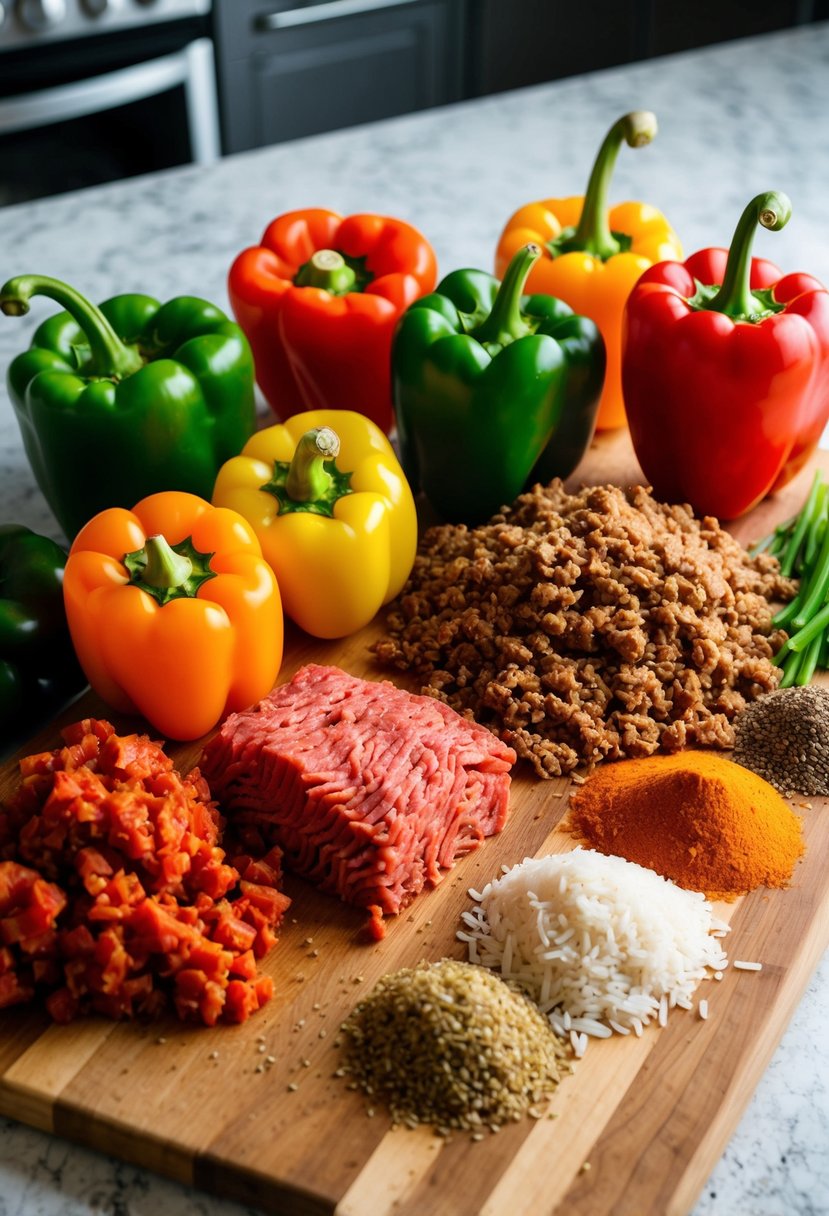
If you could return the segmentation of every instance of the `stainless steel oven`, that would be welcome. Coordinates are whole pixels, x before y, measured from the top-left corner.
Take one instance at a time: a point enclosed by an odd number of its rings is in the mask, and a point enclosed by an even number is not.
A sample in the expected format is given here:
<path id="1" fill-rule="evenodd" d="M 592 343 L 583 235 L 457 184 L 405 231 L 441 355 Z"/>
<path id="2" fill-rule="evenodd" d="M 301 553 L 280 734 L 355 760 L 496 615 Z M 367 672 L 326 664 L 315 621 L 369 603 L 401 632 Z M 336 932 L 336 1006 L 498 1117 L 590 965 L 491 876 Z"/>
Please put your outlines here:
<path id="1" fill-rule="evenodd" d="M 210 163 L 221 154 L 213 49 L 210 24 L 211 0 L 0 0 L 0 205 L 23 201 L 189 162 Z"/>

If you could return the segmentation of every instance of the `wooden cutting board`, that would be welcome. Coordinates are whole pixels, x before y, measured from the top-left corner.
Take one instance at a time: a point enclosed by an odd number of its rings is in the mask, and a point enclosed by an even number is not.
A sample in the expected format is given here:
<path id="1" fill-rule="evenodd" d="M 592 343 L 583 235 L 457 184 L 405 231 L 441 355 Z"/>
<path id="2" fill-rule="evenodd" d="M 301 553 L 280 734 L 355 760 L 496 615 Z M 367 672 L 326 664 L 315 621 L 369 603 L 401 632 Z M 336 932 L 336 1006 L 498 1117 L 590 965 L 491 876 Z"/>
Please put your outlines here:
<path id="1" fill-rule="evenodd" d="M 739 1119 L 829 939 L 829 815 L 825 800 L 794 800 L 803 818 L 808 850 L 788 891 L 757 891 L 736 904 L 716 906 L 733 927 L 725 943 L 730 958 L 762 961 L 761 973 L 727 970 L 722 981 L 704 983 L 710 1018 L 674 1010 L 665 1029 L 593 1043 L 555 1095 L 550 1117 L 514 1124 L 478 1143 L 459 1133 L 447 1143 L 427 1130 L 392 1129 L 380 1104 L 369 1118 L 365 1100 L 337 1078 L 336 1028 L 362 994 L 385 972 L 441 956 L 465 957 L 455 937 L 470 886 L 479 888 L 505 864 L 574 844 L 557 826 L 565 810 L 568 781 L 540 782 L 519 767 L 514 776 L 510 819 L 503 833 L 460 862 L 437 889 L 418 898 L 389 928 L 384 942 L 366 944 L 360 933 L 366 916 L 290 877 L 285 886 L 293 901 L 279 944 L 263 965 L 277 983 L 271 1004 L 243 1026 L 208 1029 L 183 1026 L 171 1018 L 147 1028 L 89 1019 L 61 1028 L 28 1007 L 0 1013 L 0 1112 L 196 1186 L 278 1213 L 398 1216 L 438 1212 L 445 1216 L 495 1216 L 684 1214 L 692 1206 Z M 307 661 L 338 664 L 356 675 L 380 678 L 367 650 L 376 628 L 341 642 L 322 643 L 292 634 L 281 679 Z M 626 434 L 597 441 L 577 480 L 626 483 L 641 479 Z M 805 475 L 734 528 L 742 540 L 755 539 L 798 508 L 809 485 Z M 62 717 L 68 721 L 107 710 L 89 693 Z M 183 771 L 196 762 L 200 744 L 168 748 Z M 0 771 L 0 798 L 16 785 L 16 763 L 10 760 Z M 26 752 L 58 744 L 56 725 L 33 740 Z"/>

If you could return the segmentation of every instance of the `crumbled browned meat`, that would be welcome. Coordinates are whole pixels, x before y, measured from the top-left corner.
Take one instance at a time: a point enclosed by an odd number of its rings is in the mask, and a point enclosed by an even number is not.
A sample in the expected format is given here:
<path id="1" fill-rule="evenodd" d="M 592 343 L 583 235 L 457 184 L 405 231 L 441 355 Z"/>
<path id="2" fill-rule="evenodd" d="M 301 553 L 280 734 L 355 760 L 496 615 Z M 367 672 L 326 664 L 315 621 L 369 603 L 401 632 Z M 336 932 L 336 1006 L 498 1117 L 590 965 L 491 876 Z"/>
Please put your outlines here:
<path id="1" fill-rule="evenodd" d="M 788 600 L 794 593 L 793 581 L 781 578 L 776 560 L 763 555 L 753 559 L 713 518 L 696 519 L 688 507 L 658 503 L 645 488 L 589 487 L 571 496 L 558 481 L 533 489 L 483 526 L 446 525 L 432 528 L 424 535 L 409 583 L 388 612 L 387 633 L 373 648 L 382 664 L 414 672 L 425 682 L 422 690 L 490 728 L 530 762 L 540 777 L 554 777 L 600 761 L 677 750 L 691 743 L 725 749 L 734 745 L 732 720 L 748 703 L 777 686 L 779 673 L 770 660 L 786 635 L 772 630 L 770 600 Z"/>

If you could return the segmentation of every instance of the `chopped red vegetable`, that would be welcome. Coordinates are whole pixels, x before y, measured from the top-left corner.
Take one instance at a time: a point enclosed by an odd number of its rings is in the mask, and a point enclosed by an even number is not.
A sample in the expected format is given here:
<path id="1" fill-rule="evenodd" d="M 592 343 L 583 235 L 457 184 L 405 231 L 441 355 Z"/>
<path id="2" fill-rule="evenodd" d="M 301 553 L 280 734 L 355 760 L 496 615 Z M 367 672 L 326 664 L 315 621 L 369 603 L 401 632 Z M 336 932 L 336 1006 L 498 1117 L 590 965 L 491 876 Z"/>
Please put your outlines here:
<path id="1" fill-rule="evenodd" d="M 65 746 L 21 760 L 21 784 L 13 799 L 0 810 L 0 1008 L 32 999 L 37 987 L 51 989 L 45 1002 L 52 1017 L 62 1023 L 91 1010 L 113 1018 L 154 1016 L 171 1004 L 182 1020 L 242 1022 L 272 996 L 272 979 L 258 974 L 256 962 L 273 946 L 289 900 L 281 891 L 281 853 L 274 848 L 258 859 L 245 854 L 229 865 L 221 845 L 222 819 L 197 768 L 183 778 L 158 743 L 139 735 L 118 736 L 108 722 L 87 719 L 64 730 Z"/>

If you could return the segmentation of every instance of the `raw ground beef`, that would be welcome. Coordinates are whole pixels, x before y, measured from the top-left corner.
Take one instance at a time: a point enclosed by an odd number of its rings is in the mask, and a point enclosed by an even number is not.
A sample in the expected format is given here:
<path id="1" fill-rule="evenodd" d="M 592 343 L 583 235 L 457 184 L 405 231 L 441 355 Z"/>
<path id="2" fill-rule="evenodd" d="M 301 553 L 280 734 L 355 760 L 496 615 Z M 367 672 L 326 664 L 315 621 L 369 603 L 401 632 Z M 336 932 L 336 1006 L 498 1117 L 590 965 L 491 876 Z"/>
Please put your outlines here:
<path id="1" fill-rule="evenodd" d="M 753 559 L 714 518 L 696 519 L 688 506 L 659 504 L 645 488 L 589 487 L 569 495 L 559 480 L 533 489 L 483 526 L 444 525 L 430 529 L 423 537 L 410 580 L 387 614 L 387 634 L 373 648 L 382 664 L 415 672 L 423 681 L 423 691 L 490 728 L 530 762 L 540 777 L 555 777 L 599 761 L 677 750 L 688 744 L 728 748 L 734 744 L 733 718 L 750 702 L 777 686 L 780 674 L 770 661 L 786 635 L 772 630 L 770 600 L 791 598 L 795 584 L 780 577 L 778 561 L 763 554 Z"/>
<path id="2" fill-rule="evenodd" d="M 205 749 L 199 766 L 235 829 L 249 825 L 268 830 L 269 838 L 283 850 L 285 865 L 351 904 L 377 910 L 376 915 L 398 913 L 425 885 L 438 883 L 442 870 L 503 827 L 508 812 L 509 771 L 516 754 L 484 728 L 466 720 L 436 700 L 408 693 L 388 683 L 360 680 L 335 667 L 308 665 L 251 710 L 231 715 Z"/>

